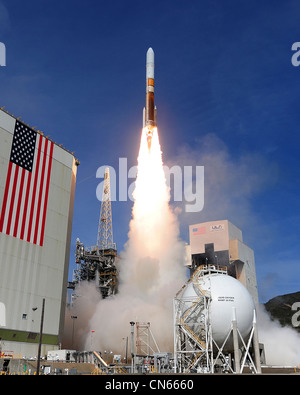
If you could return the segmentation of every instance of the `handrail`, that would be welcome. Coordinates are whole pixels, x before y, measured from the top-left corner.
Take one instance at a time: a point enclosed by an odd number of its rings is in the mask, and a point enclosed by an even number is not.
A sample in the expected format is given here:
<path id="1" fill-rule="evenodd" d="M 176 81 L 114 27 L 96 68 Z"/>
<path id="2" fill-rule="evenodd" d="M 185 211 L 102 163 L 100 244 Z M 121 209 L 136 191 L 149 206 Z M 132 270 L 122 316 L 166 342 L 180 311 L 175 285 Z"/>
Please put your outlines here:
<path id="1" fill-rule="evenodd" d="M 108 365 L 104 360 L 99 354 L 97 351 L 93 351 L 93 353 L 97 360 L 98 359 L 101 363 L 102 364 L 107 368 L 109 367 Z"/>
<path id="2" fill-rule="evenodd" d="M 180 321 L 182 326 L 188 331 L 190 335 L 196 343 L 198 343 L 201 347 L 205 349 L 207 348 L 206 343 L 201 340 L 195 333 L 183 320 L 183 318 L 181 318 Z"/>

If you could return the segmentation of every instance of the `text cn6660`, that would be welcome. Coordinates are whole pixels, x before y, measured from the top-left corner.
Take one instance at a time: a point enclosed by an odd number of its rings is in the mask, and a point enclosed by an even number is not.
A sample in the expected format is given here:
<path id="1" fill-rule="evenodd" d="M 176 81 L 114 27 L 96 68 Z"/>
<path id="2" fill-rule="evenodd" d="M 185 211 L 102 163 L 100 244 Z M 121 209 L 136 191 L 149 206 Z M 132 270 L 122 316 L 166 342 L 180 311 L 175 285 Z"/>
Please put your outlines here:
<path id="1" fill-rule="evenodd" d="M 159 389 L 176 390 L 189 390 L 193 389 L 193 380 L 178 380 L 180 379 L 172 380 L 162 380 L 156 379 L 150 381 L 149 386 L 150 389 L 159 390 Z"/>

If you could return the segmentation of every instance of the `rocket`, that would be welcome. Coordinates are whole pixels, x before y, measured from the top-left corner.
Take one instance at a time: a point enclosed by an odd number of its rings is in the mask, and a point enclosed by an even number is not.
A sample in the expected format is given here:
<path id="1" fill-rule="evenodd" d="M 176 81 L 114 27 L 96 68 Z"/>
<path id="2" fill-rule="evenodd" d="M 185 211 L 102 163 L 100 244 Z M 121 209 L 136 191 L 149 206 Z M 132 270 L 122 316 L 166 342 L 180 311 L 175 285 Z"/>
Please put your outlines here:
<path id="1" fill-rule="evenodd" d="M 157 110 L 155 105 L 154 107 L 154 50 L 150 47 L 147 52 L 146 57 L 146 99 L 145 106 L 143 112 L 143 127 L 146 131 L 148 149 L 150 152 L 151 147 L 153 132 L 153 128 L 157 126 Z"/>

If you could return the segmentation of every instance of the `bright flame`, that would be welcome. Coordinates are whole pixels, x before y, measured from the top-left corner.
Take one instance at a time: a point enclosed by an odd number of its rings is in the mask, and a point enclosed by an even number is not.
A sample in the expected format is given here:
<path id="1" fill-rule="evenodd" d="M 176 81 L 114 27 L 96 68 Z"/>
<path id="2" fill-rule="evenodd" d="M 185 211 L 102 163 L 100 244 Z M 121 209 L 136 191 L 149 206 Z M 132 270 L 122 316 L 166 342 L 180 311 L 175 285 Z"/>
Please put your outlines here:
<path id="1" fill-rule="evenodd" d="M 153 134 L 151 148 L 149 153 L 147 142 L 146 129 L 145 127 L 142 132 L 140 148 L 138 159 L 138 170 L 135 188 L 133 195 L 135 201 L 133 209 L 134 227 L 134 232 L 138 232 L 141 237 L 140 241 L 144 246 L 147 251 L 147 255 L 157 254 L 162 241 L 161 228 L 160 223 L 169 209 L 168 205 L 169 197 L 169 190 L 166 184 L 165 175 L 163 169 L 162 154 L 159 142 L 157 128 L 153 128 Z"/>

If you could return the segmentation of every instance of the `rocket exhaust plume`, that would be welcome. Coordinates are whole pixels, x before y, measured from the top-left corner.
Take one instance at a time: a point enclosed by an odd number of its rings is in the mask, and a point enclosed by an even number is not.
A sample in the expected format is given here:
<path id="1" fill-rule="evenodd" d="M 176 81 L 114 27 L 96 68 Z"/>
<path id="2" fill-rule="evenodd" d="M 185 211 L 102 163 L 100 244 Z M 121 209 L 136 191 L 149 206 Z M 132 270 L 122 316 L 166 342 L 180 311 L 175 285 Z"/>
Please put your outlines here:
<path id="1" fill-rule="evenodd" d="M 151 329 L 160 350 L 172 352 L 173 348 L 173 298 L 180 287 L 186 281 L 184 265 L 184 243 L 179 240 L 179 227 L 176 215 L 172 211 L 169 205 L 169 191 L 164 174 L 162 156 L 156 122 L 154 122 L 153 101 L 150 94 L 149 102 L 151 106 L 146 104 L 143 129 L 141 135 L 140 148 L 138 158 L 138 170 L 133 194 L 134 202 L 127 241 L 119 263 L 119 293 L 96 303 L 88 303 L 88 297 L 78 298 L 76 302 L 85 312 L 85 318 L 89 309 L 89 328 L 84 328 L 85 334 L 85 343 L 78 346 L 86 350 L 91 348 L 91 342 L 95 350 L 111 350 L 116 353 L 124 352 L 124 338 L 130 335 L 130 321 L 151 323 Z M 77 331 L 82 334 L 79 328 L 80 322 L 78 313 Z M 149 49 L 147 53 L 147 61 L 149 50 L 154 62 L 154 52 Z M 91 331 L 95 331 L 91 341 Z M 94 298 L 94 290 L 90 291 Z M 148 94 L 153 93 L 150 88 Z"/>

